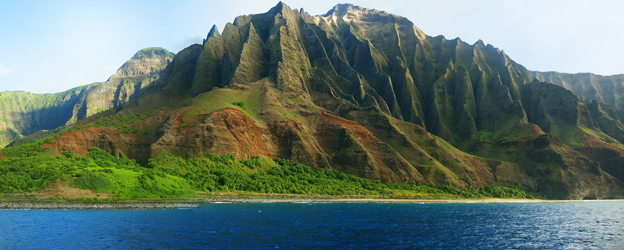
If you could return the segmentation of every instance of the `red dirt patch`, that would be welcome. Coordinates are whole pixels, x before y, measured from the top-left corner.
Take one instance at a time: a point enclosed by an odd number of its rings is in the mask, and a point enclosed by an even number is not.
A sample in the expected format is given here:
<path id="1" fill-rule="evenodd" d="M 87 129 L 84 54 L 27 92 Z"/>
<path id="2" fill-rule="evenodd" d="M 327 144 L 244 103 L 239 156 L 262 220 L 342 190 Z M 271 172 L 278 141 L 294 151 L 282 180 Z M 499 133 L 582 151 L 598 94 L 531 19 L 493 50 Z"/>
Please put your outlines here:
<path id="1" fill-rule="evenodd" d="M 203 121 L 195 126 L 190 126 L 182 129 L 181 135 L 185 137 L 183 144 L 195 147 L 197 141 L 208 143 L 203 148 L 212 148 L 211 151 L 220 154 L 231 153 L 240 159 L 258 155 L 263 155 L 273 157 L 274 155 L 273 151 L 269 149 L 267 140 L 265 139 L 264 132 L 252 119 L 243 112 L 234 108 L 226 108 L 206 114 L 195 115 L 195 119 Z M 208 129 L 205 131 L 200 131 L 203 129 Z"/>
<path id="2" fill-rule="evenodd" d="M 341 126 L 349 128 L 350 127 L 355 127 L 359 129 L 365 130 L 368 131 L 363 126 L 358 123 L 352 121 L 346 120 L 342 118 L 328 114 L 321 110 L 320 113 L 320 118 L 324 120 L 329 121 Z"/>
<path id="3" fill-rule="evenodd" d="M 187 107 L 186 109 L 182 111 L 178 114 L 174 123 L 174 126 L 179 128 L 183 123 L 182 117 L 186 112 L 192 108 L 192 105 L 191 107 Z"/>
<path id="4" fill-rule="evenodd" d="M 235 138 L 238 146 L 239 152 L 244 152 L 249 155 L 253 156 L 262 154 L 266 154 L 270 152 L 266 145 L 267 143 L 264 138 L 262 129 L 256 125 L 254 121 L 241 111 L 233 108 L 227 108 L 212 113 L 212 115 L 218 117 L 223 120 L 227 128 Z"/>
<path id="5" fill-rule="evenodd" d="M 200 114 L 195 117 L 197 119 L 202 119 L 216 114 L 223 113 L 234 113 L 243 115 L 247 115 L 245 113 L 237 109 L 228 107 L 229 108 L 226 108 L 219 110 L 206 114 Z M 185 110 L 184 112 L 186 112 Z"/>

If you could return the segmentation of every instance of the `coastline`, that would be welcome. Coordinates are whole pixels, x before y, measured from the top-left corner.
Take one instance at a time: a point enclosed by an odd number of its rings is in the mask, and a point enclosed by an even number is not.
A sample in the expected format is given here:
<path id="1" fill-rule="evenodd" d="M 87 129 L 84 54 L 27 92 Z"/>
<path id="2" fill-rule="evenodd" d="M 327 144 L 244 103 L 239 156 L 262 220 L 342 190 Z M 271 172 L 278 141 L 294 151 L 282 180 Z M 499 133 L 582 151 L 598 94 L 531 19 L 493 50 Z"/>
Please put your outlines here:
<path id="1" fill-rule="evenodd" d="M 138 200 L 134 201 L 114 202 L 69 202 L 37 200 L 4 200 L 0 201 L 0 210 L 148 210 L 171 209 L 189 209 L 198 207 L 202 204 L 211 203 L 316 203 L 416 203 L 420 204 L 429 203 L 525 203 L 552 202 L 593 202 L 616 201 L 624 201 L 623 199 L 603 200 L 549 200 L 527 199 L 503 199 L 499 198 L 479 199 L 474 200 L 468 199 L 383 199 L 357 198 L 262 198 L 218 197 L 211 197 L 207 198 L 183 199 L 172 201 L 163 200 L 149 201 L 144 201 Z"/>
<path id="2" fill-rule="evenodd" d="M 70 202 L 50 201 L 28 200 L 22 200 L 8 201 L 0 201 L 0 210 L 146 210 L 169 209 L 182 209 L 197 208 L 200 204 L 196 202 L 132 202 L 134 201 L 126 202 Z"/>

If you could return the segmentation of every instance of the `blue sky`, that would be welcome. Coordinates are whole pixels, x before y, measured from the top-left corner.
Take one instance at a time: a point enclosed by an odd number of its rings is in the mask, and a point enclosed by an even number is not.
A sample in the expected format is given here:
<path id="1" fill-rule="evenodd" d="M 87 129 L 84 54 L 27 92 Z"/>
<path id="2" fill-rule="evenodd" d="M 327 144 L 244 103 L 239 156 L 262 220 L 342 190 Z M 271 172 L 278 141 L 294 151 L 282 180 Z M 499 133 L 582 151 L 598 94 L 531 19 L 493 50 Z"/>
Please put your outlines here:
<path id="1" fill-rule="evenodd" d="M 94 82 L 104 81 L 138 50 L 148 47 L 162 47 L 175 53 L 194 43 L 200 43 L 214 23 L 221 31 L 227 22 L 232 22 L 236 16 L 266 12 L 278 1 L 249 1 L 245 0 L 213 1 L 147 1 L 72 1 L 67 0 L 45 1 L 23 0 L 19 1 L 0 1 L 0 90 L 23 90 L 35 93 L 51 93 Z M 354 0 L 349 3 L 377 9 L 406 17 L 427 34 L 432 36 L 443 35 L 450 39 L 458 37 L 471 44 L 480 39 L 503 50 L 514 60 L 531 70 L 569 72 L 567 73 L 590 72 L 605 75 L 624 74 L 624 17 L 624 1 L 554 1 L 442 0 L 434 1 Z M 286 0 L 286 4 L 293 8 L 302 8 L 312 15 L 323 14 L 340 2 L 323 0 L 308 1 Z"/>

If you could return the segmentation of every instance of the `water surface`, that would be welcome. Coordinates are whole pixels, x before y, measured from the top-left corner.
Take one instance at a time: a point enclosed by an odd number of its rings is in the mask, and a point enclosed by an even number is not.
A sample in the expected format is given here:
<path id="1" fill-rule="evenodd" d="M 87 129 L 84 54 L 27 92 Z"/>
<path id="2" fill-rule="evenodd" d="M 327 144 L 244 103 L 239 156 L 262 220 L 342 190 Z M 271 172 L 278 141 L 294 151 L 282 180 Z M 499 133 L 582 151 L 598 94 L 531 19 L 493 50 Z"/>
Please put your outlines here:
<path id="1" fill-rule="evenodd" d="M 391 203 L 236 203 L 204 204 L 195 209 L 143 210 L 0 210 L 0 249 L 52 249 L 183 248 L 194 249 L 217 248 L 292 248 L 300 249 L 339 248 L 354 249 L 369 248 L 416 249 L 420 248 L 467 249 L 509 248 L 518 249 L 546 248 L 553 249 L 624 249 L 624 202 L 620 201 L 600 202 L 522 203 L 445 203 L 411 204 Z"/>

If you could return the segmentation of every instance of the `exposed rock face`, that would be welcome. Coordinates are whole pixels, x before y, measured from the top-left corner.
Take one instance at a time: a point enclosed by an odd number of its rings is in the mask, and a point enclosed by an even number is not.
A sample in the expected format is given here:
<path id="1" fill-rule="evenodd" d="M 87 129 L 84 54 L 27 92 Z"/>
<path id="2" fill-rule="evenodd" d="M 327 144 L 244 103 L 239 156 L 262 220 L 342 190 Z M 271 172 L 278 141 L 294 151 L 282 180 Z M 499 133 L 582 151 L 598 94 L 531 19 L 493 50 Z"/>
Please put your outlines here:
<path id="1" fill-rule="evenodd" d="M 616 138 L 624 135 L 622 123 L 614 110 L 600 103 L 584 103 L 573 93 L 565 88 L 533 79 L 529 71 L 509 58 L 505 53 L 480 41 L 472 45 L 460 41 L 427 36 L 407 19 L 384 12 L 344 4 L 338 5 L 323 16 L 311 16 L 280 3 L 266 13 L 238 17 L 220 33 L 214 26 L 202 45 L 195 44 L 179 52 L 163 71 L 161 79 L 145 88 L 136 80 L 147 67 L 138 64 L 137 70 L 120 69 L 119 78 L 132 82 L 142 93 L 137 105 L 118 108 L 119 112 L 128 114 L 164 105 L 171 109 L 150 121 L 157 129 L 147 135 L 119 134 L 119 128 L 90 128 L 61 135 L 45 146 L 58 150 L 70 150 L 80 153 L 92 146 L 100 147 L 114 154 L 123 153 L 132 158 L 143 159 L 170 151 L 186 157 L 200 157 L 207 153 L 233 153 L 238 159 L 260 155 L 290 159 L 318 168 L 329 168 L 385 182 L 428 183 L 480 188 L 490 184 L 519 185 L 550 198 L 614 198 L 624 196 L 622 169 L 624 146 Z M 133 101 L 137 95 L 120 80 L 115 100 Z M 76 112 L 87 114 L 94 109 L 87 107 Z M 617 160 L 609 161 L 600 158 L 609 156 Z M 113 102 L 109 108 L 120 107 Z"/>
<path id="2" fill-rule="evenodd" d="M 162 71 L 175 55 L 161 48 L 148 48 L 138 52 L 118 70 L 116 74 L 110 77 L 108 81 L 101 83 L 95 83 L 71 89 L 64 92 L 53 94 L 34 94 L 26 92 L 6 92 L 0 93 L 0 117 L 4 117 L 0 121 L 0 149 L 12 141 L 41 130 L 53 130 L 60 127 L 73 125 L 78 121 L 102 111 L 117 108 L 137 100 L 143 90 L 152 83 L 160 79 Z"/>

